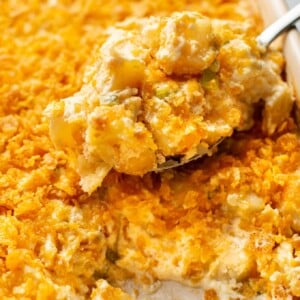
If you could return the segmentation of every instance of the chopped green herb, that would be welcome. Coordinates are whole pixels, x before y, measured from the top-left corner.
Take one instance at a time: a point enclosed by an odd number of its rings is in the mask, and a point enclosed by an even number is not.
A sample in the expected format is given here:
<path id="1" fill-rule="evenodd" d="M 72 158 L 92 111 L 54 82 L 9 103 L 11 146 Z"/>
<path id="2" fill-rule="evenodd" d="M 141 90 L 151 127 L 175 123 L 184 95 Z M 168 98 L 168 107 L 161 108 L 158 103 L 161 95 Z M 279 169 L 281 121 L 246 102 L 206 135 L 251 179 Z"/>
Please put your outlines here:
<path id="1" fill-rule="evenodd" d="M 202 75 L 202 81 L 204 82 L 208 82 L 214 79 L 215 79 L 216 75 L 216 73 L 209 69 L 208 69 L 204 70 L 204 71 Z"/>
<path id="2" fill-rule="evenodd" d="M 209 69 L 204 70 L 204 71 L 202 74 L 200 81 L 202 86 L 206 89 L 217 89 L 219 85 L 217 74 L 218 73 L 214 72 L 208 68 Z"/>
<path id="3" fill-rule="evenodd" d="M 170 89 L 168 85 L 164 84 L 159 86 L 155 89 L 155 96 L 161 99 L 165 98 L 166 97 L 170 94 Z"/>
<path id="4" fill-rule="evenodd" d="M 219 71 L 220 67 L 220 62 L 217 60 L 215 60 L 209 67 L 208 69 L 212 71 L 213 72 L 217 73 Z"/>

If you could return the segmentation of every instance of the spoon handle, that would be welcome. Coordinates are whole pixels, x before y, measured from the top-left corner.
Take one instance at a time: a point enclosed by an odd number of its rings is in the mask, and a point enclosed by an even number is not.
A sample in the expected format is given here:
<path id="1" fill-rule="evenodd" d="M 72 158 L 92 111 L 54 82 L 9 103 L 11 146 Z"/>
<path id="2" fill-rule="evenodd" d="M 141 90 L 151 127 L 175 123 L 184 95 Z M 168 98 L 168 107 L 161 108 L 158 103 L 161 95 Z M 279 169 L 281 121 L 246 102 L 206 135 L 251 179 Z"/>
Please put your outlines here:
<path id="1" fill-rule="evenodd" d="M 266 47 L 278 36 L 285 30 L 290 27 L 293 23 L 299 19 L 300 19 L 300 3 L 293 8 L 281 17 L 260 34 L 257 38 L 257 41 L 261 46 Z"/>

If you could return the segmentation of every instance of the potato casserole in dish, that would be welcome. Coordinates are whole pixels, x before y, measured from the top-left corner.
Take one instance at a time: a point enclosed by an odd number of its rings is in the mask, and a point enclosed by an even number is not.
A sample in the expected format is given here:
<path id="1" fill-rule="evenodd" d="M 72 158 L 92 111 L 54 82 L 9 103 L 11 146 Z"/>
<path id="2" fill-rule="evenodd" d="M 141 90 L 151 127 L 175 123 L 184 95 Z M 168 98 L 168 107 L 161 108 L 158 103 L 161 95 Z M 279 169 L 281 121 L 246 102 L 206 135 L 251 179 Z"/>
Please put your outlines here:
<path id="1" fill-rule="evenodd" d="M 255 2 L 250 0 L 176 0 L 172 1 L 130 0 L 2 0 L 0 7 L 0 299 L 141 300 L 228 299 L 298 299 L 300 294 L 300 143 L 293 90 L 286 81 L 285 61 L 279 44 L 265 50 L 260 49 L 255 40 L 264 25 Z M 208 155 L 177 168 L 158 172 L 156 168 L 170 157 L 183 160 L 193 156 L 202 148 Z M 215 150 L 210 147 L 225 137 Z"/>

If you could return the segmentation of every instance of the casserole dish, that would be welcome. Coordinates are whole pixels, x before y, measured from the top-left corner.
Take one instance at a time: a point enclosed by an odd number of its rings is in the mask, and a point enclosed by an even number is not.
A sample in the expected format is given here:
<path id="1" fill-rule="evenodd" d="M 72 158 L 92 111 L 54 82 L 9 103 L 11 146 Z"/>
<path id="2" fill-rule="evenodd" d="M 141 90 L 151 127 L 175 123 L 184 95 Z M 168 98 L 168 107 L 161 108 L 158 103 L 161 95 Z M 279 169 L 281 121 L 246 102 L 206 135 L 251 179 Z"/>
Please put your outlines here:
<path id="1" fill-rule="evenodd" d="M 256 121 L 251 130 L 233 135 L 214 156 L 197 161 L 177 170 L 147 174 L 143 177 L 126 175 L 111 171 L 103 181 L 102 186 L 89 195 L 83 192 L 79 184 L 80 178 L 70 164 L 69 153 L 55 148 L 49 137 L 49 124 L 43 113 L 48 103 L 74 95 L 82 85 L 84 68 L 91 62 L 91 54 L 101 46 L 109 34 L 106 28 L 131 17 L 167 16 L 176 11 L 198 11 L 207 16 L 244 23 L 248 19 L 251 35 L 257 35 L 263 28 L 257 5 L 251 0 L 155 1 L 84 0 L 18 1 L 1 1 L 0 13 L 0 141 L 0 299 L 7 299 L 151 299 L 291 299 L 299 296 L 300 226 L 300 184 L 300 144 L 293 118 L 285 120 L 273 136 L 266 136 L 261 130 L 260 106 L 255 113 Z M 280 73 L 284 63 L 280 52 L 271 50 L 271 54 L 276 70 Z M 62 132 L 63 138 L 68 142 L 68 132 Z M 80 139 L 80 129 L 75 136 Z"/>

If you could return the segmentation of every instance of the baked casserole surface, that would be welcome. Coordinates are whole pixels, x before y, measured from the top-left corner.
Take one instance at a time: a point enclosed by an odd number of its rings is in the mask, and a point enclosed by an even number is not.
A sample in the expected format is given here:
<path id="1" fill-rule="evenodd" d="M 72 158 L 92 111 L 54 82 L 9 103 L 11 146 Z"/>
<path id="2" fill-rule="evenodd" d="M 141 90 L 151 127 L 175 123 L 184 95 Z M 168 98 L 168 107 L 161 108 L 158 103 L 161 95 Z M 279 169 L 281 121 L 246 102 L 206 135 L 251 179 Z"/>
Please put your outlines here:
<path id="1" fill-rule="evenodd" d="M 297 128 L 292 119 L 281 120 L 274 130 L 263 130 L 265 124 L 258 104 L 257 111 L 253 111 L 255 123 L 251 129 L 227 139 L 215 154 L 175 170 L 158 173 L 149 172 L 143 176 L 126 175 L 110 169 L 97 190 L 98 182 L 84 193 L 80 176 L 74 168 L 69 152 L 53 145 L 49 133 L 49 120 L 44 111 L 49 104 L 73 96 L 82 88 L 87 66 L 93 65 L 101 47 L 108 38 L 111 26 L 126 26 L 126 20 L 132 17 L 141 19 L 145 17 L 168 18 L 185 11 L 230 23 L 243 23 L 247 18 L 247 34 L 253 38 L 262 30 L 262 23 L 252 1 L 236 0 L 168 1 L 60 0 L 39 1 L 35 0 L 8 0 L 0 2 L 0 220 L 0 299 L 136 299 L 141 294 L 155 290 L 164 281 L 173 281 L 203 290 L 203 299 L 289 299 L 300 296 L 300 155 Z M 269 50 L 267 58 L 278 77 L 285 64 L 279 51 Z M 126 282 L 133 282 L 141 291 L 127 289 Z M 61 131 L 63 142 L 69 143 L 68 132 Z"/>

